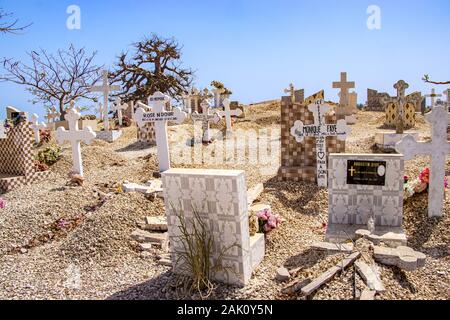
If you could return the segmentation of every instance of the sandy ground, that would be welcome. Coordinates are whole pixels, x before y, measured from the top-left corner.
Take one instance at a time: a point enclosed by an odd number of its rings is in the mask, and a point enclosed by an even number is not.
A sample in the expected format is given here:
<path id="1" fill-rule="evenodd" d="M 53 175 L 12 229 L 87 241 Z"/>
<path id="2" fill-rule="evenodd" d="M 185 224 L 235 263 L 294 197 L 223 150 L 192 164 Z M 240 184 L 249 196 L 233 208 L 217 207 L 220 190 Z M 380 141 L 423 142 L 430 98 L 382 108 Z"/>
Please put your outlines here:
<path id="1" fill-rule="evenodd" d="M 125 180 L 142 184 L 152 178 L 152 173 L 157 169 L 156 148 L 136 143 L 136 127 L 126 128 L 124 135 L 112 145 L 98 140 L 90 146 L 82 146 L 86 181 L 83 187 L 67 186 L 67 175 L 71 167 L 70 149 L 65 145 L 63 158 L 51 168 L 53 174 L 48 181 L 21 188 L 2 196 L 7 202 L 7 208 L 0 211 L 0 299 L 172 299 L 178 297 L 177 284 L 168 267 L 158 266 L 156 256 L 160 253 L 156 248 L 152 257 L 142 258 L 130 234 L 136 227 L 136 222 L 146 216 L 164 215 L 164 207 L 162 199 L 151 201 L 136 193 L 125 194 L 117 192 L 118 185 Z M 211 299 L 296 299 L 300 297 L 280 294 L 283 285 L 275 281 L 276 269 L 282 265 L 291 268 L 303 266 L 298 278 L 317 276 L 339 261 L 340 255 L 319 254 L 309 249 L 310 243 L 324 240 L 324 230 L 319 226 L 327 221 L 328 191 L 307 183 L 278 182 L 275 175 L 279 165 L 279 105 L 250 106 L 247 118 L 234 121 L 235 139 L 221 140 L 220 134 L 224 124 L 214 125 L 213 134 L 219 137 L 212 145 L 202 149 L 200 142 L 191 147 L 192 125 L 171 126 L 169 130 L 173 166 L 180 167 L 241 169 L 246 171 L 248 188 L 262 182 L 266 188 L 259 201 L 272 205 L 272 210 L 282 215 L 286 221 L 281 227 L 268 235 L 265 259 L 255 272 L 250 284 L 242 289 L 219 284 L 212 294 Z M 423 194 L 406 201 L 404 209 L 404 227 L 411 247 L 427 254 L 426 267 L 409 273 L 392 267 L 381 267 L 382 278 L 387 290 L 378 299 L 450 299 L 449 226 L 450 199 L 447 193 L 446 215 L 441 219 L 427 219 L 427 195 Z M 347 153 L 370 153 L 376 131 L 381 129 L 384 114 L 372 112 L 359 112 L 359 119 L 347 141 Z M 313 299 L 352 299 L 353 270 L 351 269 L 318 291 Z M 429 161 L 428 157 L 418 157 L 406 163 L 406 174 L 414 178 Z M 416 129 L 422 138 L 430 138 L 429 127 L 420 115 Z M 98 191 L 108 194 L 106 202 L 100 199 Z M 68 225 L 59 229 L 58 223 L 62 218 Z M 450 161 L 446 162 L 447 175 L 450 175 Z M 262 140 L 267 144 L 260 148 Z M 359 287 L 362 282 L 357 275 Z"/>

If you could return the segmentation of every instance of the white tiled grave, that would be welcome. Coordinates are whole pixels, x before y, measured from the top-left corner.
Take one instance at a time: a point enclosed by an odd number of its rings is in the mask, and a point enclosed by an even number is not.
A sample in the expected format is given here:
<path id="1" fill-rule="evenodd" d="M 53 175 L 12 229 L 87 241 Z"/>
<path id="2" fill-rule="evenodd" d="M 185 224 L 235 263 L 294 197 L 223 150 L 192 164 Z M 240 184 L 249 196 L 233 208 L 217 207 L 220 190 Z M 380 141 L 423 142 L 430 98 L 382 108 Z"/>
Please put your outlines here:
<path id="1" fill-rule="evenodd" d="M 329 161 L 329 212 L 326 240 L 332 242 L 341 242 L 355 237 L 355 232 L 360 229 L 366 229 L 369 218 L 373 216 L 375 224 L 375 235 L 382 236 L 388 233 L 393 233 L 401 237 L 405 237 L 402 227 L 404 162 L 403 156 L 395 154 L 330 154 Z M 367 166 L 372 165 L 373 176 L 381 185 L 374 185 L 374 182 L 368 182 L 359 178 L 358 166 Z M 352 163 L 356 166 L 349 167 Z M 349 161 L 356 161 L 356 164 Z"/>
<path id="2" fill-rule="evenodd" d="M 178 214 L 183 213 L 187 224 L 191 224 L 194 219 L 194 209 L 213 235 L 214 242 L 211 260 L 211 265 L 219 265 L 224 267 L 217 271 L 212 270 L 212 278 L 217 281 L 229 284 L 243 286 L 247 284 L 251 277 L 252 271 L 263 259 L 265 248 L 264 235 L 260 233 L 250 238 L 249 227 L 246 180 L 244 171 L 236 170 L 177 169 L 171 169 L 162 173 L 162 178 L 166 211 L 170 244 L 172 253 L 173 269 L 175 273 L 189 273 L 189 268 L 180 257 L 180 253 L 184 250 L 183 244 L 180 240 L 179 220 Z"/>

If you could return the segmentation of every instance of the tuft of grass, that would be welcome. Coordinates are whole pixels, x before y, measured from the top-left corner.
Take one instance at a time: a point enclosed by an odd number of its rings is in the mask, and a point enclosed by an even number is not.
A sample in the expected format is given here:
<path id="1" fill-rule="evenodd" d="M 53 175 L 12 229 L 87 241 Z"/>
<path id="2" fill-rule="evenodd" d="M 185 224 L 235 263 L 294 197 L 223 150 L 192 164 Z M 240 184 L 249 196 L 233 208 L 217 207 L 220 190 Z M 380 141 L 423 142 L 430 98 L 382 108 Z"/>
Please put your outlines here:
<path id="1" fill-rule="evenodd" d="M 177 217 L 180 223 L 178 227 L 180 231 L 180 235 L 177 240 L 183 245 L 183 252 L 177 252 L 177 258 L 176 265 L 179 267 L 182 274 L 179 279 L 181 284 L 178 288 L 182 290 L 184 294 L 191 294 L 195 292 L 200 295 L 201 299 L 207 299 L 211 294 L 215 287 L 211 279 L 214 273 L 221 271 L 229 272 L 230 270 L 222 266 L 222 258 L 229 250 L 238 245 L 235 243 L 221 250 L 218 255 L 215 263 L 212 263 L 213 249 L 215 246 L 215 242 L 211 232 L 206 224 L 201 218 L 197 210 L 193 210 L 193 216 L 192 221 L 187 221 L 183 212 L 177 212 Z"/>

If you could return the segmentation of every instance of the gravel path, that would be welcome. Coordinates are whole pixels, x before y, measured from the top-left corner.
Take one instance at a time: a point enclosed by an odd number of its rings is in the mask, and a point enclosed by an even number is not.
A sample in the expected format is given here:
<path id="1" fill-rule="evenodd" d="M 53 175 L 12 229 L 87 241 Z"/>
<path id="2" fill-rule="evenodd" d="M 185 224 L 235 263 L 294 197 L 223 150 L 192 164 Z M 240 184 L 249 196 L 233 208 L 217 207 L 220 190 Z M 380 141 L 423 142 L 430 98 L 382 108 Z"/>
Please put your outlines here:
<path id="1" fill-rule="evenodd" d="M 161 253 L 156 249 L 151 257 L 143 258 L 129 235 L 136 227 L 136 222 L 146 216 L 164 215 L 163 201 L 159 199 L 152 201 L 137 193 L 120 194 L 117 187 L 125 180 L 142 184 L 151 178 L 157 164 L 154 146 L 144 146 L 136 143 L 136 128 L 126 128 L 124 135 L 112 145 L 98 140 L 90 146 L 83 145 L 82 149 L 86 180 L 83 187 L 71 187 L 67 185 L 67 174 L 71 168 L 69 148 L 65 145 L 63 158 L 52 167 L 53 174 L 46 182 L 24 187 L 2 196 L 9 203 L 0 213 L 0 299 L 169 299 L 178 297 L 177 284 L 168 267 L 158 266 L 156 256 Z M 272 210 L 279 213 L 287 220 L 281 227 L 268 235 L 266 257 L 245 289 L 220 285 L 214 290 L 211 299 L 297 299 L 298 297 L 281 295 L 282 285 L 275 281 L 276 269 L 282 265 L 289 267 L 304 267 L 298 277 L 315 277 L 338 262 L 342 255 L 327 255 L 309 250 L 309 244 L 324 239 L 324 231 L 321 227 L 322 222 L 327 222 L 328 191 L 306 183 L 277 182 L 276 175 L 279 163 L 279 105 L 251 106 L 247 118 L 236 120 L 234 128 L 260 133 L 257 139 L 266 139 L 270 150 L 258 150 L 250 133 L 244 141 L 241 134 L 235 135 L 237 148 L 231 153 L 219 153 L 224 144 L 220 138 L 202 152 L 204 157 L 193 162 L 173 154 L 172 159 L 178 167 L 245 169 L 249 188 L 262 181 L 266 185 L 260 201 L 272 205 Z M 411 246 L 427 255 L 426 267 L 416 271 L 404 272 L 396 268 L 381 267 L 382 277 L 387 290 L 380 299 L 450 299 L 449 228 L 450 197 L 447 193 L 446 216 L 441 219 L 427 219 L 427 194 L 406 201 L 404 209 L 404 228 Z M 361 112 L 347 143 L 347 152 L 370 153 L 374 142 L 373 133 L 381 128 L 383 115 L 375 112 Z M 313 299 L 352 299 L 352 268 L 320 290 Z M 169 128 L 171 150 L 183 151 L 202 147 L 198 142 L 191 148 L 192 126 L 186 124 Z M 406 164 L 406 175 L 416 176 L 430 161 L 425 157 L 418 157 Z M 429 137 L 429 127 L 420 116 L 417 128 L 422 139 Z M 226 164 L 207 163 L 211 159 L 227 159 Z M 218 136 L 223 126 L 214 126 L 213 134 Z M 68 222 L 68 228 L 57 228 L 60 221 Z M 446 169 L 449 176 L 450 164 L 448 160 Z M 256 152 L 259 163 L 252 160 Z M 242 161 L 235 162 L 243 154 Z M 108 194 L 106 201 L 101 197 Z"/>

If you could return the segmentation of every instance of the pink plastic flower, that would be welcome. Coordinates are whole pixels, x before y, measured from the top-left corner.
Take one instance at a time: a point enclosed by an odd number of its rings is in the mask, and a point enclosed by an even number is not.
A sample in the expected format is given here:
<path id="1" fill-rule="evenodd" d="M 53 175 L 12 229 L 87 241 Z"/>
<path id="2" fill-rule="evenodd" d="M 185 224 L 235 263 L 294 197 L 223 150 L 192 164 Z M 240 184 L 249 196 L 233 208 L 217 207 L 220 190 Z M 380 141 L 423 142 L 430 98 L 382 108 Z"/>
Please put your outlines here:
<path id="1" fill-rule="evenodd" d="M 272 228 L 276 228 L 277 226 L 277 220 L 276 216 L 272 215 L 271 215 L 268 220 L 267 224 Z"/>
<path id="2" fill-rule="evenodd" d="M 429 175 L 430 171 L 429 168 L 426 168 L 420 173 L 419 178 L 421 182 L 426 183 L 428 184 L 429 182 Z"/>
<path id="3" fill-rule="evenodd" d="M 6 200 L 5 200 L 2 198 L 0 198 L 0 209 L 4 209 L 6 206 Z"/>

